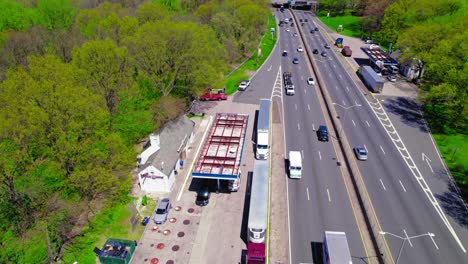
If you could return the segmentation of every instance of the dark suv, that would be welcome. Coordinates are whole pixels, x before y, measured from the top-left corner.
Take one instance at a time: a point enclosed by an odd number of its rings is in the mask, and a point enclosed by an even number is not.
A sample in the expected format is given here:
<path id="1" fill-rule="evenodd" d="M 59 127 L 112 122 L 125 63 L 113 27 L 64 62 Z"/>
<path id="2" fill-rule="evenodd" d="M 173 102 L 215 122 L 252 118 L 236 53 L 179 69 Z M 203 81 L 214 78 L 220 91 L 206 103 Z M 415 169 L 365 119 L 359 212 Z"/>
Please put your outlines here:
<path id="1" fill-rule="evenodd" d="M 208 205 L 210 196 L 209 186 L 205 185 L 197 192 L 196 201 L 195 200 L 196 205 L 203 206 L 204 206 Z"/>
<path id="2" fill-rule="evenodd" d="M 319 141 L 329 141 L 328 130 L 326 126 L 325 125 L 321 125 L 318 130 L 317 133 Z"/>

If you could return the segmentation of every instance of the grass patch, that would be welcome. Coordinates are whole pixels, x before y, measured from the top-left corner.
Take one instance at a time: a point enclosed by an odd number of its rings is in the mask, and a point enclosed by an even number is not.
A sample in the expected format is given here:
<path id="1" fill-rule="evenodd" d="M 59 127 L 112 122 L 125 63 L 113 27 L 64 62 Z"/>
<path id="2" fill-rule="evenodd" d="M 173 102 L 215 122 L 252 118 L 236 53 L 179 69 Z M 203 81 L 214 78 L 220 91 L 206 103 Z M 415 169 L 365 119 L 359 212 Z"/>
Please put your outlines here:
<path id="1" fill-rule="evenodd" d="M 129 199 L 128 203 L 124 203 L 116 205 L 95 216 L 91 221 L 90 225 L 83 229 L 83 231 L 80 236 L 76 238 L 74 243 L 66 249 L 63 259 L 65 263 L 72 263 L 76 261 L 79 263 L 95 263 L 96 256 L 92 249 L 95 247 L 101 248 L 104 242 L 109 238 L 115 238 L 131 240 L 139 240 L 144 231 L 145 227 L 140 224 L 142 218 L 137 215 L 136 218 L 132 219 L 132 214 L 128 207 L 135 202 L 135 199 Z M 142 211 L 143 216 L 150 216 L 156 204 L 155 200 L 149 199 L 148 200 L 147 206 L 144 207 Z M 133 226 L 131 221 L 134 220 L 135 224 Z"/>
<path id="2" fill-rule="evenodd" d="M 468 135 L 458 134 L 451 135 L 437 134 L 433 134 L 434 138 L 443 157 L 451 173 L 458 185 L 462 192 L 462 196 L 466 202 L 468 198 Z M 455 150 L 456 147 L 459 150 Z"/>
<path id="3" fill-rule="evenodd" d="M 260 42 L 259 48 L 261 48 L 262 52 L 261 56 L 258 56 L 257 50 L 253 51 L 253 56 L 234 72 L 228 77 L 219 85 L 216 87 L 226 87 L 226 94 L 228 95 L 232 94 L 238 90 L 238 84 L 244 79 L 248 79 L 249 77 L 248 71 L 257 71 L 260 67 L 265 61 L 268 57 L 272 50 L 276 42 L 277 34 L 272 36 L 270 32 L 270 28 L 275 28 L 276 32 L 278 31 L 274 17 L 270 15 L 266 31 Z"/>
<path id="4" fill-rule="evenodd" d="M 319 14 L 318 18 L 331 29 L 340 34 L 347 36 L 361 38 L 361 24 L 360 26 L 361 19 L 360 17 L 352 16 L 349 10 L 342 16 L 333 16 L 327 17 L 325 13 Z M 340 32 L 336 31 L 339 25 L 342 25 L 344 30 Z"/>

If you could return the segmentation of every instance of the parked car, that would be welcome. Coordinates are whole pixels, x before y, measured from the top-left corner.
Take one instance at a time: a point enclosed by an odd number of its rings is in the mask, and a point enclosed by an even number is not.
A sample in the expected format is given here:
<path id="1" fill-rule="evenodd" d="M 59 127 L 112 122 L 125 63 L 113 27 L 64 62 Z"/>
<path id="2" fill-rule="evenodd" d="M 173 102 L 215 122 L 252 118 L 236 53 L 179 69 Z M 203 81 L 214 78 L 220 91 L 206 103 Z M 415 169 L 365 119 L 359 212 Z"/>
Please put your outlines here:
<path id="1" fill-rule="evenodd" d="M 360 146 L 356 146 L 354 149 L 354 152 L 358 160 L 367 160 L 368 158 L 368 153 L 366 149 L 364 147 Z"/>
<path id="2" fill-rule="evenodd" d="M 329 141 L 328 130 L 326 126 L 324 125 L 320 125 L 318 130 L 317 133 L 319 141 Z"/>
<path id="3" fill-rule="evenodd" d="M 324 46 L 326 49 L 330 49 L 330 45 L 329 44 L 325 44 Z"/>
<path id="4" fill-rule="evenodd" d="M 240 82 L 239 86 L 239 90 L 243 90 L 241 91 L 248 89 L 246 88 L 250 85 L 251 81 L 249 80 L 244 80 Z"/>
<path id="5" fill-rule="evenodd" d="M 145 216 L 142 221 L 141 223 L 144 227 L 145 226 L 149 223 L 150 218 L 146 216 Z"/>
<path id="6" fill-rule="evenodd" d="M 390 75 L 386 78 L 391 82 L 396 82 L 397 80 L 397 78 L 395 76 L 391 75 Z"/>
<path id="7" fill-rule="evenodd" d="M 311 77 L 310 76 L 307 80 L 308 85 L 312 85 L 315 84 L 314 79 Z"/>
<path id="8" fill-rule="evenodd" d="M 318 54 L 319 53 L 318 49 L 314 49 L 313 52 L 313 54 Z"/>
<path id="9" fill-rule="evenodd" d="M 285 49 L 282 53 L 282 56 L 287 56 L 288 54 L 288 53 Z"/>
<path id="10" fill-rule="evenodd" d="M 169 210 L 171 207 L 170 201 L 168 198 L 164 198 L 159 202 L 155 213 L 154 220 L 155 224 L 164 224 L 166 221 L 168 216 Z"/>
<path id="11" fill-rule="evenodd" d="M 321 56 L 326 57 L 327 57 L 327 52 L 325 51 L 324 50 L 321 54 Z"/>
<path id="12" fill-rule="evenodd" d="M 303 52 L 303 49 L 300 45 L 297 49 L 298 52 Z"/>
<path id="13" fill-rule="evenodd" d="M 196 198 L 195 204 L 199 206 L 205 206 L 209 204 L 210 193 L 209 188 L 206 184 L 205 186 L 201 187 L 200 190 L 198 190 Z"/>
<path id="14" fill-rule="evenodd" d="M 216 93 L 216 90 L 212 90 L 208 89 L 209 90 L 205 90 L 204 94 L 201 95 L 199 99 L 202 101 L 206 101 L 207 100 L 211 101 L 218 100 L 227 100 L 227 97 L 224 92 L 224 89 L 218 89 Z"/>
<path id="15" fill-rule="evenodd" d="M 298 64 L 299 62 L 298 58 L 295 57 L 293 60 L 293 64 Z"/>

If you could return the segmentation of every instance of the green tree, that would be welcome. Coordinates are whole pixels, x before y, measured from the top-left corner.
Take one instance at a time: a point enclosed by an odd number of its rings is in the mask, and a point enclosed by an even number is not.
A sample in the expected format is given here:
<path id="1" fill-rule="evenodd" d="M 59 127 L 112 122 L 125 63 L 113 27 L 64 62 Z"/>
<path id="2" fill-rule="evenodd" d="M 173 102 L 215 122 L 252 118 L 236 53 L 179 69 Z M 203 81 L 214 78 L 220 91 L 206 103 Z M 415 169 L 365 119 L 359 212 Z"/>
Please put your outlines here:
<path id="1" fill-rule="evenodd" d="M 38 0 L 37 8 L 42 17 L 43 24 L 48 30 L 59 28 L 69 28 L 73 21 L 74 16 L 77 10 L 70 4 L 69 0 Z"/>
<path id="2" fill-rule="evenodd" d="M 118 101 L 118 91 L 127 86 L 130 80 L 130 70 L 128 50 L 124 47 L 119 48 L 113 40 L 109 39 L 103 40 L 86 42 L 83 46 L 74 50 L 73 55 L 73 62 L 78 68 L 82 69 L 82 77 L 83 83 L 87 83 L 87 86 L 91 88 L 105 100 L 108 109 L 111 114 L 115 112 L 115 105 Z"/>

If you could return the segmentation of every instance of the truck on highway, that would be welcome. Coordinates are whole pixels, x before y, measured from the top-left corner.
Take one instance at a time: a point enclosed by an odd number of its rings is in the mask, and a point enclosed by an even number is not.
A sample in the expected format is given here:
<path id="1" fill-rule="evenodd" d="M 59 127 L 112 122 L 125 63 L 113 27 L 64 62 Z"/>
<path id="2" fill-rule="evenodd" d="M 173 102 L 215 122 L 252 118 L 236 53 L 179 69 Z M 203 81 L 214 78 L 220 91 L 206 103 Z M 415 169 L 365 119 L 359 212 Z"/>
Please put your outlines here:
<path id="1" fill-rule="evenodd" d="M 290 71 L 288 71 L 283 73 L 284 84 L 285 86 L 287 96 L 288 95 L 293 95 L 295 94 L 294 85 L 292 81 L 292 75 Z"/>
<path id="2" fill-rule="evenodd" d="M 365 84 L 374 92 L 379 93 L 382 91 L 384 83 L 383 79 L 369 66 L 365 65 L 361 67 L 361 75 L 363 79 Z"/>
<path id="3" fill-rule="evenodd" d="M 256 159 L 267 159 L 269 155 L 270 121 L 270 99 L 260 99 L 260 104 L 257 122 L 256 145 Z"/>
<path id="4" fill-rule="evenodd" d="M 301 152 L 299 151 L 289 151 L 289 170 L 290 178 L 295 178 L 300 179 L 302 176 L 302 159 Z"/>
<path id="5" fill-rule="evenodd" d="M 255 160 L 251 186 L 250 203 L 248 223 L 248 241 L 247 263 L 252 264 L 256 264 L 265 263 L 266 258 L 265 249 L 267 224 L 268 220 L 268 200 L 269 182 L 268 173 L 269 165 L 267 160 Z"/>
<path id="6" fill-rule="evenodd" d="M 325 231 L 325 234 L 323 244 L 323 264 L 352 264 L 352 261 L 350 252 L 345 232 L 329 231 Z"/>
<path id="7" fill-rule="evenodd" d="M 204 91 L 204 93 L 198 98 L 202 101 L 206 101 L 223 100 L 227 100 L 227 97 L 225 93 L 224 89 L 208 89 Z"/>

